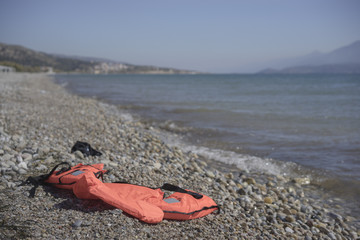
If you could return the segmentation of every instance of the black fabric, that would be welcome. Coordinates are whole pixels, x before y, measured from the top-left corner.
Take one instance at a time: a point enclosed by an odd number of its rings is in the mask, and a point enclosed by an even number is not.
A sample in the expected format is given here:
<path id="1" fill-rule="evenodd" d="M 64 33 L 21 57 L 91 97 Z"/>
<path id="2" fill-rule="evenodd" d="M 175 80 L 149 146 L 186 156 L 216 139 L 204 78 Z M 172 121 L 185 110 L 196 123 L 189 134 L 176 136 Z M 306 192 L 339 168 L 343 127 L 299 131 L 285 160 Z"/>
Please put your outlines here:
<path id="1" fill-rule="evenodd" d="M 78 150 L 78 151 L 82 152 L 85 156 L 101 156 L 102 154 L 102 153 L 92 148 L 90 144 L 86 142 L 77 141 L 73 147 L 71 149 L 71 153 L 72 153 Z"/>
<path id="2" fill-rule="evenodd" d="M 190 195 L 197 199 L 200 199 L 204 196 L 198 193 L 186 190 L 177 186 L 170 184 L 166 183 L 161 187 L 160 188 L 165 190 L 177 192 L 189 194 Z"/>

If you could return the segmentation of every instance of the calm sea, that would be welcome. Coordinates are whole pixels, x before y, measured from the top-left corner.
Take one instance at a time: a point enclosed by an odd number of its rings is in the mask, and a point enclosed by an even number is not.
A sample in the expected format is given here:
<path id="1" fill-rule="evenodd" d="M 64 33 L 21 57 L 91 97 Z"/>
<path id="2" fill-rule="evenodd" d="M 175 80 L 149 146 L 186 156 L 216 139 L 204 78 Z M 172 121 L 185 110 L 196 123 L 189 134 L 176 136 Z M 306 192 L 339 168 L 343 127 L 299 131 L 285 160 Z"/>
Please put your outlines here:
<path id="1" fill-rule="evenodd" d="M 360 75 L 230 75 L 56 75 L 56 81 L 67 86 L 69 90 L 77 94 L 99 98 L 124 107 L 131 113 L 138 115 L 170 131 L 180 134 L 182 141 L 186 141 L 188 149 L 217 160 L 237 165 L 243 169 L 270 172 L 276 174 L 298 175 L 311 177 L 313 181 L 328 189 L 335 190 L 339 194 L 352 196 L 360 200 Z"/>

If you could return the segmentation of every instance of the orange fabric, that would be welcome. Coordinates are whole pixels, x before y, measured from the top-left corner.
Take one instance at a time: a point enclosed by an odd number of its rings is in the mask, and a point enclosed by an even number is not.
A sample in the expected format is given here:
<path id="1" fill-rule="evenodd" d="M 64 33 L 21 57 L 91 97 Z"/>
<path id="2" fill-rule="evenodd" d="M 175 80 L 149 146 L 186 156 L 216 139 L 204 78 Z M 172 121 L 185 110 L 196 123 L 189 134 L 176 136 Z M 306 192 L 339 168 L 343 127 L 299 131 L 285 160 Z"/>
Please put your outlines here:
<path id="1" fill-rule="evenodd" d="M 207 215 L 211 213 L 216 210 L 215 206 L 217 205 L 211 198 L 205 195 L 200 199 L 196 199 L 192 196 L 188 194 L 184 193 L 175 192 L 175 193 L 166 198 L 175 198 L 180 202 L 168 204 L 164 200 L 160 201 L 158 206 L 164 211 L 164 218 L 168 219 L 181 220 L 188 220 L 202 217 Z M 209 209 L 203 209 L 205 208 L 211 208 Z"/>
<path id="2" fill-rule="evenodd" d="M 107 172 L 107 170 L 103 170 L 104 164 L 83 165 L 81 163 L 77 165 L 73 167 L 72 167 L 70 171 L 66 171 L 62 173 L 58 174 L 61 171 L 56 171 L 45 181 L 48 183 L 54 184 L 56 187 L 61 188 L 68 189 L 72 189 L 72 184 L 75 184 L 82 176 L 81 172 L 90 172 L 94 174 L 103 173 Z"/>
<path id="3" fill-rule="evenodd" d="M 144 186 L 142 190 L 129 187 L 120 188 L 117 186 L 122 184 L 103 183 L 98 179 L 87 172 L 73 187 L 73 191 L 76 196 L 81 199 L 100 199 L 109 204 L 117 208 L 118 208 L 142 221 L 149 223 L 157 223 L 162 221 L 164 213 L 160 208 L 146 201 L 146 200 L 160 194 L 160 193 L 154 190 L 152 195 Z"/>
<path id="4" fill-rule="evenodd" d="M 47 182 L 51 183 L 60 188 L 72 189 L 75 195 L 81 199 L 100 199 L 113 206 L 120 209 L 144 222 L 151 223 L 156 223 L 161 222 L 163 218 L 167 219 L 186 220 L 202 217 L 216 210 L 217 205 L 210 197 L 203 195 L 202 199 L 196 199 L 189 194 L 176 192 L 167 198 L 173 198 L 180 202 L 168 203 L 163 200 L 164 194 L 160 189 L 154 189 L 130 184 L 116 183 L 104 183 L 95 176 L 100 172 L 106 172 L 103 168 L 103 164 L 85 165 L 79 164 L 67 171 L 60 173 L 56 171 L 48 178 Z"/>

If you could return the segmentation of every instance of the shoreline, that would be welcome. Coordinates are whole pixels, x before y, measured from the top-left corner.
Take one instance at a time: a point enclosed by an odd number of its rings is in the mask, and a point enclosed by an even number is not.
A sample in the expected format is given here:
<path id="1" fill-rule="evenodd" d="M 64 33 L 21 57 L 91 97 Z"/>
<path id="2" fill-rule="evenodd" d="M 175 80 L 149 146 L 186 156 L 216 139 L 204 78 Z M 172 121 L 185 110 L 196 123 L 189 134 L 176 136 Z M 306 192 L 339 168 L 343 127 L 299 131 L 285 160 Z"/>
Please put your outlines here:
<path id="1" fill-rule="evenodd" d="M 55 83 L 62 85 L 71 93 L 77 95 L 94 99 L 117 106 L 120 110 L 129 113 L 132 118 L 149 128 L 160 130 L 158 136 L 168 145 L 179 147 L 184 152 L 192 151 L 205 159 L 209 159 L 229 164 L 224 171 L 228 171 L 236 166 L 242 171 L 259 172 L 285 176 L 292 178 L 309 178 L 311 184 L 323 192 L 320 196 L 330 193 L 326 199 L 331 199 L 340 196 L 343 201 L 338 205 L 343 205 L 347 209 L 347 213 L 360 219 L 359 201 L 360 197 L 359 180 L 355 180 L 357 175 L 349 176 L 340 171 L 331 171 L 323 164 L 310 166 L 299 161 L 299 154 L 303 159 L 315 152 L 323 150 L 312 162 L 318 162 L 319 158 L 330 156 L 335 160 L 343 157 L 328 150 L 312 148 L 312 152 L 307 151 L 307 145 L 300 147 L 302 150 L 290 152 L 281 158 L 272 158 L 258 150 L 254 151 L 249 150 L 253 147 L 257 148 L 257 143 L 252 139 L 247 137 L 245 125 L 242 139 L 237 138 L 238 142 L 231 138 L 226 131 L 210 128 L 206 124 L 206 120 L 201 126 L 196 112 L 194 120 L 189 120 L 188 111 L 192 112 L 191 107 L 171 104 L 164 107 L 163 96 L 153 96 L 154 90 L 151 86 L 151 82 L 158 84 L 165 92 L 164 83 L 173 81 L 178 84 L 177 78 L 169 77 L 158 77 L 164 81 L 157 81 L 151 76 L 139 76 L 132 79 L 136 82 L 131 82 L 124 76 L 116 75 L 122 84 L 117 84 L 114 77 L 109 78 L 104 75 L 97 77 L 82 75 L 78 78 L 69 77 L 57 74 L 54 78 Z M 135 86 L 140 91 L 149 88 L 148 97 L 137 96 L 142 100 L 137 100 Z M 178 103 L 182 102 L 178 96 L 173 100 Z M 165 96 L 174 93 L 169 89 Z M 156 98 L 149 98 L 150 102 L 145 102 L 150 95 Z M 186 116 L 180 116 L 179 112 L 184 112 Z M 119 89 L 109 89 L 109 85 Z M 168 107 L 178 109 L 168 111 Z M 327 202 L 332 208 L 334 203 Z M 324 164 L 328 159 L 322 159 Z M 208 165 L 214 162 L 209 160 Z M 204 109 L 200 108 L 200 114 Z M 87 84 L 92 85 L 90 89 Z M 185 82 L 189 78 L 184 78 Z M 200 107 L 195 104 L 195 108 Z M 283 145 L 287 145 L 286 140 Z M 355 152 L 352 156 L 357 156 Z M 277 146 L 282 145 L 278 142 Z"/>
<path id="2" fill-rule="evenodd" d="M 32 239 L 50 239 L 55 237 L 86 238 L 112 238 L 117 237 L 131 239 L 135 236 L 142 238 L 163 239 L 167 238 L 254 239 L 258 237 L 282 239 L 305 237 L 305 239 L 317 238 L 343 239 L 342 238 L 356 239 L 360 234 L 358 225 L 360 220 L 342 214 L 341 206 L 337 209 L 330 209 L 322 204 L 322 199 L 313 199 L 306 195 L 306 179 L 293 179 L 267 174 L 255 174 L 237 170 L 233 173 L 224 173 L 204 159 L 191 152 L 185 152 L 174 146 L 170 146 L 158 138 L 154 133 L 159 130 L 150 128 L 123 115 L 117 107 L 93 99 L 80 97 L 69 93 L 62 87 L 56 84 L 46 74 L 0 74 L 0 142 L 1 174 L 0 191 L 1 207 L 0 214 L 6 222 L 6 226 L 24 226 L 18 228 L 2 227 L 3 235 L 18 238 L 23 234 Z M 81 162 L 87 164 L 101 162 L 105 163 L 105 169 L 110 169 L 112 173 L 104 177 L 105 182 L 124 180 L 134 184 L 149 186 L 160 186 L 166 182 L 189 188 L 209 196 L 222 206 L 222 211 L 219 215 L 211 214 L 203 218 L 182 222 L 165 220 L 158 225 L 148 225 L 111 209 L 104 209 L 100 201 L 80 200 L 65 191 L 54 191 L 50 189 L 39 187 L 36 192 L 35 199 L 28 199 L 29 186 L 17 186 L 29 176 L 34 176 L 48 172 L 57 162 L 70 160 L 73 165 Z M 71 146 L 78 140 L 89 142 L 93 147 L 104 154 L 100 157 L 87 157 L 70 153 Z M 83 222 L 82 226 L 75 228 L 71 225 L 79 219 Z"/>

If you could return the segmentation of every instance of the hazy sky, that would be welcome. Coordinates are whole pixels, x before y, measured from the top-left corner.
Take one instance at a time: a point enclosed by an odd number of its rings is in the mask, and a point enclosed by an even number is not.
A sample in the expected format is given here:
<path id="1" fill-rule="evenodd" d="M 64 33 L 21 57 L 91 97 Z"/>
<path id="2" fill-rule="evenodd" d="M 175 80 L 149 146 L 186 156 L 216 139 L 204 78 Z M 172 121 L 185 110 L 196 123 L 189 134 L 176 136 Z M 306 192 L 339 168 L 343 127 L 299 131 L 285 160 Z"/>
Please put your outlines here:
<path id="1" fill-rule="evenodd" d="M 360 0 L 256 0 L 240 1 L 182 0 L 177 1 L 165 0 L 161 1 L 113 0 L 58 0 L 0 0 L 0 42 L 20 45 L 39 51 L 72 55 L 100 57 L 136 64 L 152 65 L 213 72 L 238 72 L 252 70 L 251 64 L 268 60 L 308 54 L 315 50 L 327 52 L 360 39 Z"/>

